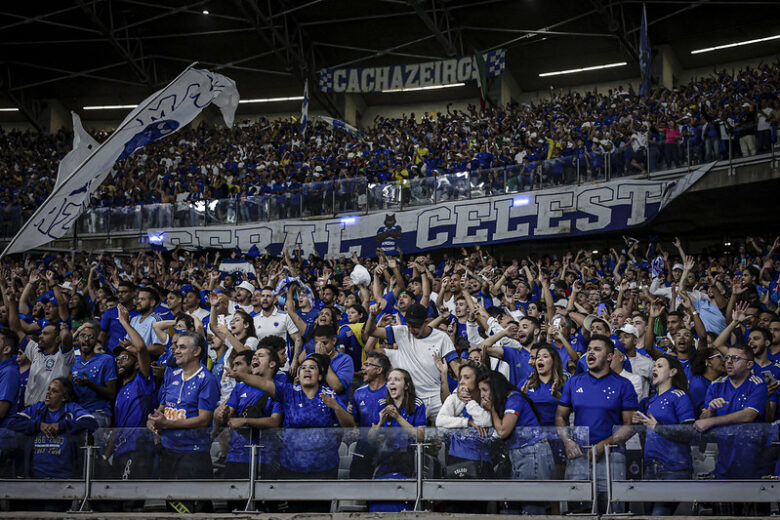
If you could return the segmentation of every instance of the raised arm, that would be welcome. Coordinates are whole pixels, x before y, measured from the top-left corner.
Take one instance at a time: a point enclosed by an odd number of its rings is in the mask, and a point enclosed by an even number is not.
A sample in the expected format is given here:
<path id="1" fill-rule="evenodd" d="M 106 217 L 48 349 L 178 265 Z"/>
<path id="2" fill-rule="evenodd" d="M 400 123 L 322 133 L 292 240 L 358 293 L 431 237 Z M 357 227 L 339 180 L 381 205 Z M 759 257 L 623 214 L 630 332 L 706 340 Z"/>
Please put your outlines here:
<path id="1" fill-rule="evenodd" d="M 151 373 L 151 359 L 150 354 L 144 341 L 140 335 L 130 324 L 130 320 L 129 311 L 121 304 L 117 304 L 118 314 L 118 320 L 125 330 L 138 357 L 138 365 L 139 371 L 144 378 L 148 378 Z"/>

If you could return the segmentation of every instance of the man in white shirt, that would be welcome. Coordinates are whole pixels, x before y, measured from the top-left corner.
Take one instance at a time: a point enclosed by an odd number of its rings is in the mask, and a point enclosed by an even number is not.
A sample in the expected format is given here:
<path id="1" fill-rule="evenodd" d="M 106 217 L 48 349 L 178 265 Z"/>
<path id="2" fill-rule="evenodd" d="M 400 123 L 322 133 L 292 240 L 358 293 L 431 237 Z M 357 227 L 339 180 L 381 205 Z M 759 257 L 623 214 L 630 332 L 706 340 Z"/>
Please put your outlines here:
<path id="1" fill-rule="evenodd" d="M 620 343 L 624 346 L 626 355 L 631 365 L 631 372 L 636 375 L 641 377 L 646 380 L 646 384 L 648 388 L 652 380 L 652 373 L 655 361 L 651 358 L 637 353 L 636 349 L 640 334 L 637 328 L 633 325 L 629 324 L 625 324 L 622 328 L 618 329 Z M 637 390 L 638 395 L 640 390 Z"/>
<path id="2" fill-rule="evenodd" d="M 184 297 L 182 303 L 182 307 L 184 311 L 195 319 L 202 321 L 205 317 L 209 315 L 210 312 L 200 306 L 200 293 L 194 286 L 188 286 L 184 292 Z"/>
<path id="3" fill-rule="evenodd" d="M 235 311 L 237 307 L 249 313 L 253 312 L 253 307 L 251 302 L 252 296 L 256 289 L 254 285 L 248 281 L 245 280 L 236 286 L 235 291 L 235 301 L 231 301 L 229 307 L 228 312 L 232 315 Z"/>
<path id="4" fill-rule="evenodd" d="M 131 327 L 137 331 L 146 345 L 151 345 L 159 341 L 153 329 L 153 324 L 162 320 L 155 311 L 160 299 L 159 295 L 156 290 L 149 287 L 139 287 L 137 292 L 136 303 L 136 309 L 139 314 L 132 317 L 130 321 Z"/>
<path id="5" fill-rule="evenodd" d="M 648 396 L 650 382 L 643 377 L 635 373 L 629 372 L 623 368 L 623 364 L 626 357 L 626 353 L 622 345 L 618 344 L 615 348 L 610 365 L 611 370 L 620 376 L 630 381 L 640 401 L 644 398 Z"/>
<path id="6" fill-rule="evenodd" d="M 269 287 L 264 287 L 260 294 L 260 311 L 252 314 L 254 321 L 256 336 L 259 341 L 268 336 L 277 336 L 287 341 L 287 334 L 293 339 L 295 346 L 292 355 L 290 359 L 297 360 L 301 350 L 302 344 L 301 333 L 296 326 L 288 314 L 279 310 L 275 304 L 275 297 L 273 293 L 273 289 Z M 290 368 L 287 364 L 281 370 L 286 371 Z"/>
<path id="7" fill-rule="evenodd" d="M 405 313 L 406 325 L 389 326 L 377 330 L 375 318 L 380 310 L 377 304 L 372 305 L 364 331 L 364 337 L 371 336 L 385 340 L 390 344 L 396 344 L 398 349 L 386 349 L 366 346 L 366 351 L 378 351 L 386 354 L 394 367 L 408 371 L 414 383 L 417 395 L 425 404 L 428 421 L 434 421 L 442 405 L 440 389 L 441 385 L 440 372 L 436 361 L 442 359 L 452 366 L 456 374 L 459 360 L 453 344 L 449 336 L 441 330 L 433 329 L 427 325 L 427 308 L 414 302 Z"/>

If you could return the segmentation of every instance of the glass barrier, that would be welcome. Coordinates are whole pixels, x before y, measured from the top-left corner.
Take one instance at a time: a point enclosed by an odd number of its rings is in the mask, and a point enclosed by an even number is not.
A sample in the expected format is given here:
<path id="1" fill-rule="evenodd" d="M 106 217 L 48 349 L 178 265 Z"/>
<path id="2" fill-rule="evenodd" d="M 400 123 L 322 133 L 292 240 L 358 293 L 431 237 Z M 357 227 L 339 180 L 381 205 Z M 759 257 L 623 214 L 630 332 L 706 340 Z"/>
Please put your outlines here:
<path id="1" fill-rule="evenodd" d="M 741 139 L 721 140 L 719 145 L 693 144 L 690 140 L 673 143 L 652 144 L 634 150 L 631 146 L 600 148 L 586 152 L 580 149 L 567 149 L 551 159 L 536 159 L 519 164 L 451 173 L 431 169 L 431 176 L 420 176 L 398 181 L 378 182 L 371 171 L 364 176 L 311 182 L 287 192 L 246 195 L 228 199 L 181 201 L 171 204 L 151 204 L 136 206 L 88 209 L 80 218 L 76 229 L 79 234 L 106 234 L 118 232 L 137 232 L 155 228 L 220 226 L 296 218 L 318 217 L 349 213 L 399 210 L 444 202 L 526 191 L 565 185 L 607 181 L 629 175 L 644 175 L 658 172 L 683 173 L 712 160 L 733 161 L 760 153 L 768 160 L 768 151 L 774 156 L 775 147 L 765 144 L 757 150 L 748 148 L 740 152 Z M 13 206 L 0 216 L 0 230 L 6 236 L 12 236 L 22 223 L 20 206 Z"/>

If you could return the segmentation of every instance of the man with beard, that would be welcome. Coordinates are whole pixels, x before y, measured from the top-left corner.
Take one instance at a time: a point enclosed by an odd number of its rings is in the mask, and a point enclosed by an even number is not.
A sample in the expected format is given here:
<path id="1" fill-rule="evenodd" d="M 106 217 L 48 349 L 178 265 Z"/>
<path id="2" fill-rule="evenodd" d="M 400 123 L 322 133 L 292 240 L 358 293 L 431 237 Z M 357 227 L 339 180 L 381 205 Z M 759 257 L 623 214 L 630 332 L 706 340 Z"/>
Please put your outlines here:
<path id="1" fill-rule="evenodd" d="M 780 318 L 776 318 L 771 320 L 768 328 L 771 334 L 772 338 L 770 347 L 768 350 L 768 357 L 774 361 L 780 362 Z"/>
<path id="2" fill-rule="evenodd" d="M 130 322 L 131 326 L 138 332 L 145 344 L 151 344 L 155 343 L 156 335 L 153 329 L 153 324 L 162 320 L 155 310 L 159 302 L 159 293 L 150 287 L 140 287 L 137 292 L 136 303 L 136 308 L 137 314 L 131 317 Z"/>
<path id="3" fill-rule="evenodd" d="M 754 362 L 752 368 L 753 373 L 763 379 L 767 385 L 768 395 L 768 399 L 766 415 L 766 422 L 772 422 L 776 414 L 778 394 L 778 381 L 780 381 L 780 363 L 770 360 L 768 356 L 768 349 L 771 344 L 771 333 L 766 329 L 760 327 L 756 327 L 751 330 L 749 337 L 748 345 L 752 350 L 754 354 Z"/>
<path id="4" fill-rule="evenodd" d="M 188 285 L 181 290 L 184 294 L 182 305 L 184 311 L 195 319 L 202 321 L 206 317 L 209 315 L 210 312 L 200 306 L 201 300 L 199 291 L 195 287 Z"/>
<path id="5" fill-rule="evenodd" d="M 140 429 L 145 427 L 148 415 L 154 411 L 155 386 L 151 368 L 151 357 L 144 341 L 138 333 L 130 324 L 129 312 L 124 306 L 118 305 L 118 319 L 125 329 L 130 340 L 131 347 L 118 346 L 115 350 L 117 373 L 121 386 L 117 394 L 114 407 L 114 423 L 117 429 L 114 436 L 109 442 L 109 449 L 103 455 L 107 457 L 113 455 L 112 467 L 114 471 L 112 477 L 118 479 L 151 478 L 153 444 L 151 436 L 148 431 Z"/>
<path id="6" fill-rule="evenodd" d="M 370 463 L 376 450 L 368 438 L 368 429 L 373 425 L 379 423 L 380 401 L 386 397 L 386 380 L 391 368 L 390 362 L 386 355 L 379 352 L 371 352 L 366 355 L 366 359 L 362 366 L 362 378 L 365 384 L 356 389 L 351 399 L 348 410 L 352 415 L 357 426 L 361 428 L 360 437 L 355 449 L 355 454 L 350 469 L 350 478 L 357 479 L 371 479 L 375 468 Z"/>
<path id="7" fill-rule="evenodd" d="M 630 381 L 614 373 L 610 367 L 614 353 L 614 344 L 608 336 L 600 334 L 592 334 L 584 358 L 587 364 L 587 372 L 573 376 L 565 383 L 556 413 L 555 423 L 559 430 L 569 461 L 566 472 L 566 479 L 589 479 L 589 458 L 597 464 L 599 512 L 606 510 L 606 481 L 604 477 L 606 470 L 604 452 L 607 445 L 619 444 L 629 436 L 633 412 L 638 409 L 637 395 Z M 620 448 L 613 451 L 611 472 L 614 479 L 622 480 L 625 476 L 625 453 Z M 575 413 L 574 426 L 589 427 L 589 439 L 573 439 L 567 429 L 571 412 Z M 623 424 L 626 428 L 612 434 L 614 426 Z M 594 446 L 586 450 L 583 445 Z"/>
<path id="8" fill-rule="evenodd" d="M 99 341 L 104 347 L 105 352 L 109 354 L 112 353 L 114 347 L 126 336 L 126 332 L 119 322 L 117 308 L 113 307 L 106 310 L 101 318 L 100 323 L 101 331 L 99 337 Z M 117 295 L 118 303 L 129 309 L 135 309 L 136 286 L 131 282 L 123 280 L 119 284 L 117 291 Z M 130 310 L 131 319 L 138 313 L 134 310 Z"/>
<path id="9" fill-rule="evenodd" d="M 492 346 L 515 330 L 514 327 L 507 326 L 505 330 L 487 338 L 480 346 L 487 351 L 487 355 L 505 361 L 509 366 L 509 381 L 518 388 L 522 387 L 533 371 L 533 367 L 529 364 L 531 347 L 536 341 L 540 325 L 539 321 L 535 318 L 527 316 L 517 322 L 517 330 L 515 338 L 520 344 L 520 348 L 515 348 L 508 346 Z M 514 325 L 515 321 L 509 324 Z"/>
<path id="10" fill-rule="evenodd" d="M 230 303 L 229 312 L 232 314 L 237 307 L 249 313 L 253 312 L 252 297 L 256 288 L 248 281 L 244 280 L 235 288 L 235 301 Z"/>
<path id="11" fill-rule="evenodd" d="M 105 428 L 111 425 L 112 402 L 116 394 L 117 380 L 114 359 L 112 355 L 94 352 L 97 341 L 97 332 L 94 325 L 90 322 L 83 325 L 76 333 L 76 340 L 79 350 L 71 370 L 71 377 L 74 387 L 77 403 L 93 415 L 99 426 Z"/>
<path id="12" fill-rule="evenodd" d="M 302 348 L 302 341 L 300 332 L 290 316 L 285 312 L 280 311 L 275 304 L 275 299 L 272 287 L 266 287 L 261 290 L 259 298 L 260 308 L 259 312 L 253 314 L 256 336 L 260 340 L 267 336 L 278 336 L 286 341 L 288 335 L 293 339 L 294 343 L 293 355 L 290 359 L 297 360 Z M 290 367 L 284 366 L 279 369 L 285 371 Z"/>
<path id="13" fill-rule="evenodd" d="M 376 351 L 385 353 L 394 367 L 405 369 L 410 373 L 419 398 L 423 400 L 429 420 L 434 420 L 442 405 L 440 371 L 436 361 L 442 359 L 454 369 L 460 364 L 453 344 L 449 336 L 443 331 L 431 328 L 427 323 L 427 309 L 420 304 L 414 303 L 408 309 L 406 315 L 406 326 L 398 325 L 377 329 L 375 319 L 381 308 L 378 304 L 372 305 L 364 331 L 365 338 L 371 336 L 386 340 L 388 344 L 397 344 L 398 349 L 385 349 L 366 343 L 366 352 Z"/>

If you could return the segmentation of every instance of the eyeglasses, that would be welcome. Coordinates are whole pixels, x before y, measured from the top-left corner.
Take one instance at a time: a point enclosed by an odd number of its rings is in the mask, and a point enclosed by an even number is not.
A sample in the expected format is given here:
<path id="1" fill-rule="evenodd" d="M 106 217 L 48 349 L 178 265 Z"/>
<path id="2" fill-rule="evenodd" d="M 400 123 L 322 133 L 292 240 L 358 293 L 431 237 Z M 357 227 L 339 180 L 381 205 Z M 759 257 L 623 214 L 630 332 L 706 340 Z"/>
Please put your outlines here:
<path id="1" fill-rule="evenodd" d="M 88 339 L 95 339 L 95 335 L 91 334 L 81 333 L 80 336 L 81 337 Z"/>
<path id="2" fill-rule="evenodd" d="M 130 356 L 123 354 L 124 355 L 117 356 L 116 361 L 126 361 L 130 359 Z"/>
<path id="3" fill-rule="evenodd" d="M 736 355 L 725 355 L 727 356 L 723 356 L 724 360 L 728 362 L 729 361 L 736 362 L 740 360 L 744 360 L 747 361 L 747 359 L 743 357 Z"/>
<path id="4" fill-rule="evenodd" d="M 364 366 L 379 368 L 381 368 L 381 366 L 380 365 L 368 362 L 364 362 L 363 365 Z"/>

